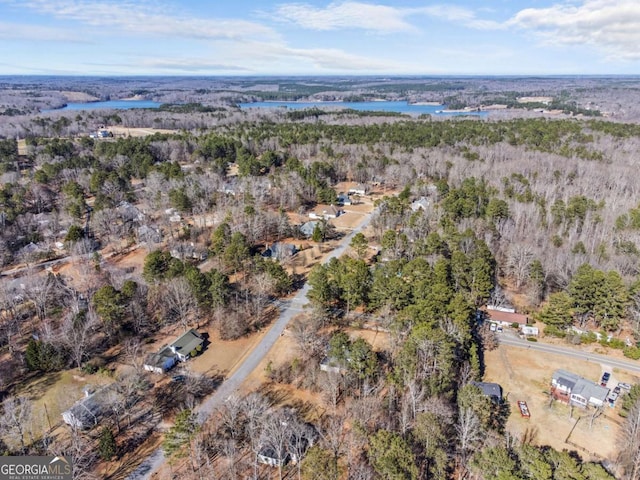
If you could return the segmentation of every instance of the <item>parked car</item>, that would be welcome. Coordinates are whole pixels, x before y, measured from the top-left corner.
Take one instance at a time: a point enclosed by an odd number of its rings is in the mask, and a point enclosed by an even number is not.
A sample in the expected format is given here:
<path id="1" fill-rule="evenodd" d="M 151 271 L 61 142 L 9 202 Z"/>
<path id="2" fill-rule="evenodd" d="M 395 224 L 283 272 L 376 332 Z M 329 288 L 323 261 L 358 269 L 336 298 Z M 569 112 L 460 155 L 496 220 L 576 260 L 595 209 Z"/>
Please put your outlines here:
<path id="1" fill-rule="evenodd" d="M 613 390 L 613 392 L 617 395 L 619 395 L 621 391 L 620 387 L 618 384 Z"/>
<path id="2" fill-rule="evenodd" d="M 606 387 L 608 382 L 610 378 L 610 373 L 608 372 L 604 372 L 601 379 L 601 386 Z"/>

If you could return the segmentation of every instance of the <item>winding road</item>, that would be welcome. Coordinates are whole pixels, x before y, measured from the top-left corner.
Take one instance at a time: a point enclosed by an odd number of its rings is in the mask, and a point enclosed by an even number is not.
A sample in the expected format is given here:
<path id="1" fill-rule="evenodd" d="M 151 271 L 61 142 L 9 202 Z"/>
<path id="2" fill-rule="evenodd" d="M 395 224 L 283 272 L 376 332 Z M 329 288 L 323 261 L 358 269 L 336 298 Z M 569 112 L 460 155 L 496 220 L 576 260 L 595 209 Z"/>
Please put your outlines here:
<path id="1" fill-rule="evenodd" d="M 306 282 L 292 299 L 280 302 L 281 308 L 280 315 L 260 341 L 247 356 L 243 362 L 220 386 L 217 390 L 195 409 L 200 423 L 204 423 L 209 416 L 228 398 L 238 389 L 245 380 L 257 367 L 284 331 L 290 321 L 299 314 L 308 302 L 307 297 L 310 287 Z M 127 478 L 127 480 L 145 480 L 150 478 L 154 471 L 162 465 L 165 459 L 162 449 L 158 448 L 151 453 Z M 358 226 L 342 239 L 338 246 L 324 258 L 323 263 L 327 263 L 333 258 L 337 258 L 345 252 L 354 236 L 368 226 L 378 210 L 374 210 L 363 219 Z"/>
<path id="2" fill-rule="evenodd" d="M 499 344 L 504 345 L 518 347 L 552 354 L 561 355 L 578 360 L 604 364 L 613 368 L 617 368 L 631 372 L 640 373 L 640 362 L 633 360 L 620 359 L 610 356 L 581 351 L 570 347 L 527 341 L 506 332 L 497 334 Z"/>

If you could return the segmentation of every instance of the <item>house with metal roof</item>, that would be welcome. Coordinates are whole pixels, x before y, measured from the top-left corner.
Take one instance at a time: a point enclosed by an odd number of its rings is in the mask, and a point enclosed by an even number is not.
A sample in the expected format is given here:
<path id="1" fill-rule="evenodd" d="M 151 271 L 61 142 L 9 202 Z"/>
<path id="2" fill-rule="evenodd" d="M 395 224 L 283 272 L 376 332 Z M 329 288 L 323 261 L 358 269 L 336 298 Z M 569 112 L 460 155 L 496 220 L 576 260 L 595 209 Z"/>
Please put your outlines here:
<path id="1" fill-rule="evenodd" d="M 204 343 L 204 339 L 201 334 L 193 329 L 190 329 L 183 334 L 171 344 L 169 346 L 172 352 L 177 356 L 180 361 L 184 361 L 188 360 L 193 352 L 197 352 L 201 350 Z"/>

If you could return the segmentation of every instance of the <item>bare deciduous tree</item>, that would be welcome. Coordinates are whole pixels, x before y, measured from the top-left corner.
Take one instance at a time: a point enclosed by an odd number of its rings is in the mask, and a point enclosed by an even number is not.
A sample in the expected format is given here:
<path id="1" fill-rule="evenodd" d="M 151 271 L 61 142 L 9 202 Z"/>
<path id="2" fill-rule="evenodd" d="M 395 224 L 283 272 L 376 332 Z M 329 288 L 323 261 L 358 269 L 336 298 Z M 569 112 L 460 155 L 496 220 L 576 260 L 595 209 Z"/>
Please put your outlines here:
<path id="1" fill-rule="evenodd" d="M 178 322 L 182 328 L 186 331 L 191 320 L 197 309 L 197 302 L 187 280 L 183 277 L 178 277 L 170 280 L 164 285 L 164 295 L 163 300 L 168 317 Z"/>
<path id="2" fill-rule="evenodd" d="M 471 408 L 465 408 L 459 410 L 458 421 L 455 427 L 455 429 L 458 435 L 459 454 L 462 465 L 466 465 L 466 461 L 471 450 L 482 438 L 481 424 L 479 418 Z"/>
<path id="3" fill-rule="evenodd" d="M 32 402 L 25 397 L 6 397 L 2 403 L 3 411 L 0 421 L 1 430 L 5 432 L 10 439 L 19 442 L 21 450 L 24 453 L 26 444 L 25 439 L 28 427 L 31 422 L 32 416 Z"/>
<path id="4" fill-rule="evenodd" d="M 625 478 L 629 480 L 633 480 L 640 477 L 640 399 L 634 405 L 629 412 L 627 417 L 624 422 L 622 429 L 620 433 L 620 438 L 619 442 L 620 448 L 619 460 L 625 471 Z"/>
<path id="5" fill-rule="evenodd" d="M 74 314 L 70 312 L 64 317 L 60 331 L 60 342 L 67 347 L 77 368 L 80 369 L 90 349 L 95 329 L 98 327 L 99 322 L 97 317 L 93 311 L 88 311 L 83 314 Z"/>

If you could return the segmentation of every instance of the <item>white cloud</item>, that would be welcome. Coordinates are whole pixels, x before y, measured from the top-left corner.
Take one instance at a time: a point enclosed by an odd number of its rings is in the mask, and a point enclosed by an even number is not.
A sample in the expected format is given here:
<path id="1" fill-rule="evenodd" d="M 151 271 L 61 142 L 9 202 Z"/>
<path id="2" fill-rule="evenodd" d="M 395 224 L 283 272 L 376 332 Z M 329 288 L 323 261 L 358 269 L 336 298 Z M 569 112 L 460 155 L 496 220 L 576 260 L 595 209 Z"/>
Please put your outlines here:
<path id="1" fill-rule="evenodd" d="M 248 38 L 275 39 L 280 37 L 274 30 L 258 23 L 235 19 L 200 18 L 192 16 L 185 16 L 160 5 L 141 1 L 115 0 L 104 2 L 93 0 L 27 0 L 20 2 L 9 0 L 1 0 L 7 3 L 28 8 L 41 14 L 50 15 L 59 19 L 76 21 L 94 27 L 103 27 L 112 33 L 114 29 L 120 32 L 138 35 L 151 35 L 178 38 L 217 39 L 223 38 L 236 39 Z M 100 33 L 99 29 L 93 33 Z"/>
<path id="2" fill-rule="evenodd" d="M 146 59 L 134 64 L 129 64 L 128 67 L 140 69 L 144 71 L 149 71 L 149 69 L 173 72 L 240 72 L 251 73 L 251 69 L 233 64 L 227 64 L 216 62 L 206 58 L 154 58 L 152 59 Z"/>
<path id="3" fill-rule="evenodd" d="M 474 29 L 485 30 L 499 29 L 503 27 L 500 23 L 493 20 L 485 20 L 477 18 L 475 12 L 472 10 L 458 6 L 442 4 L 410 10 L 410 11 L 423 14 L 432 17 L 463 25 Z"/>
<path id="4" fill-rule="evenodd" d="M 603 52 L 611 59 L 640 60 L 640 3 L 636 0 L 585 0 L 578 4 L 557 4 L 547 8 L 528 8 L 517 13 L 507 24 L 519 28 L 533 31 L 542 38 L 546 44 L 585 45 L 593 47 Z"/>
<path id="5" fill-rule="evenodd" d="M 419 31 L 415 25 L 411 24 L 408 19 L 415 16 L 426 16 L 458 24 L 477 29 L 493 29 L 500 28 L 500 23 L 490 20 L 484 20 L 477 18 L 475 12 L 469 9 L 445 4 L 419 8 L 404 8 L 350 1 L 340 3 L 336 2 L 330 4 L 325 8 L 318 8 L 308 4 L 300 3 L 282 4 L 277 7 L 274 18 L 291 22 L 308 29 L 322 31 L 356 28 L 385 34 L 390 33 Z"/>
<path id="6" fill-rule="evenodd" d="M 227 63 L 232 63 L 234 59 L 242 58 L 242 63 L 255 71 L 269 71 L 280 73 L 302 74 L 311 69 L 315 69 L 315 73 L 339 73 L 343 72 L 366 73 L 405 73 L 411 71 L 414 66 L 391 60 L 353 54 L 340 49 L 330 48 L 294 48 L 283 43 L 239 42 L 226 42 L 217 42 L 218 50 L 224 53 Z"/>
<path id="7" fill-rule="evenodd" d="M 413 26 L 405 21 L 406 11 L 401 9 L 387 6 L 348 1 L 341 3 L 331 3 L 325 8 L 317 8 L 311 5 L 298 3 L 290 4 L 283 4 L 278 6 L 275 13 L 275 17 L 292 22 L 304 28 L 322 31 L 353 28 L 357 28 L 384 33 L 388 33 L 414 30 Z"/>
<path id="8" fill-rule="evenodd" d="M 0 38 L 11 40 L 19 40 L 57 42 L 90 43 L 87 39 L 67 29 L 61 29 L 29 24 L 23 24 L 0 22 Z"/>

